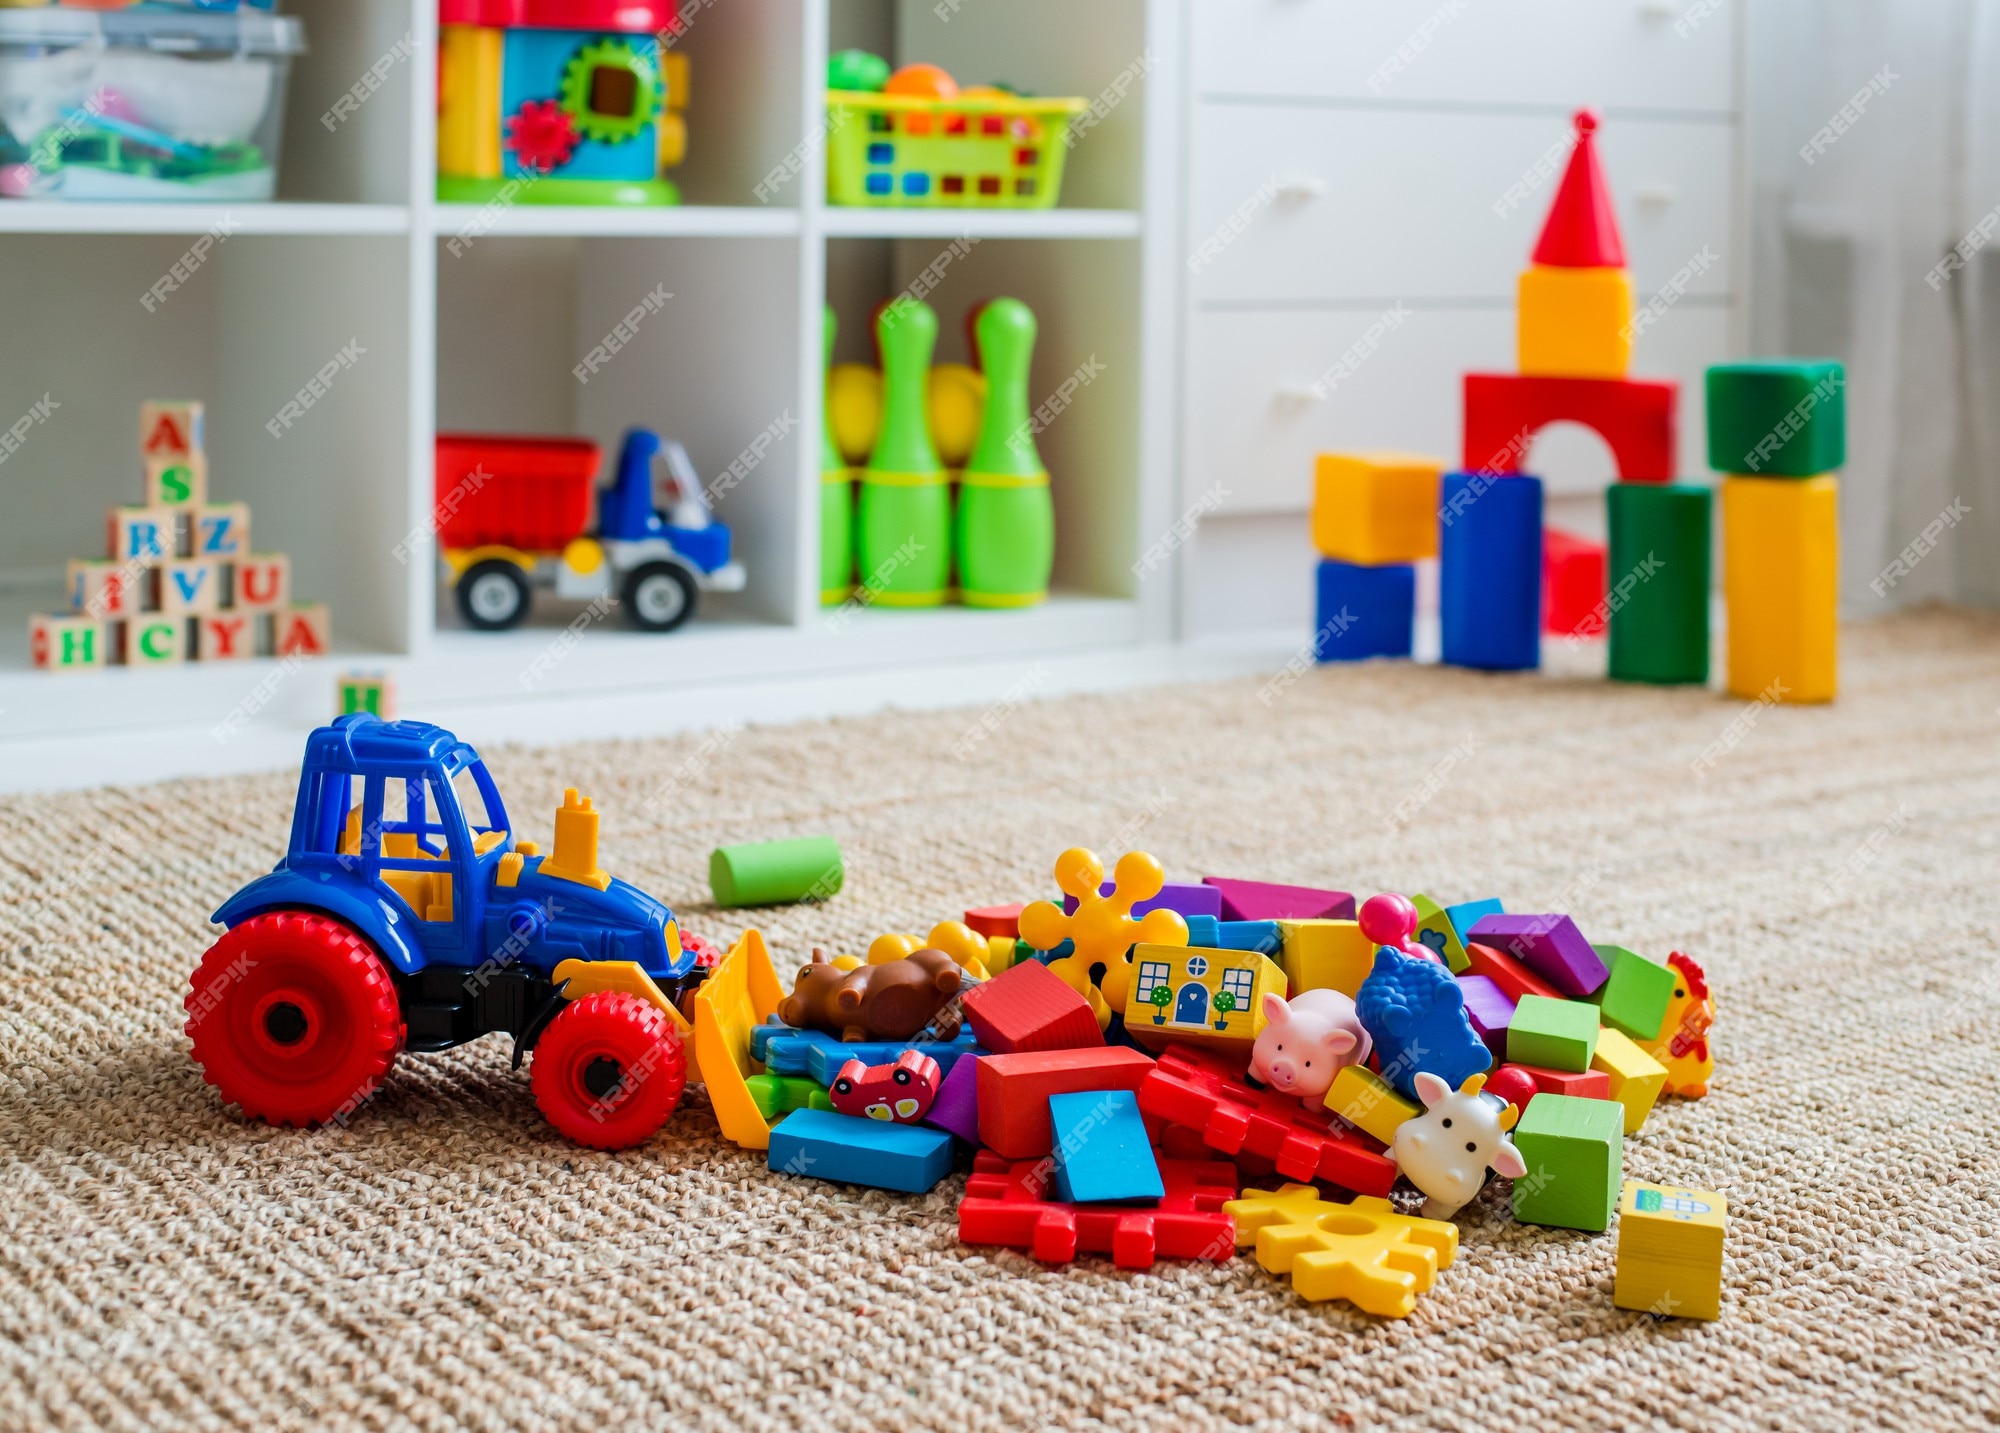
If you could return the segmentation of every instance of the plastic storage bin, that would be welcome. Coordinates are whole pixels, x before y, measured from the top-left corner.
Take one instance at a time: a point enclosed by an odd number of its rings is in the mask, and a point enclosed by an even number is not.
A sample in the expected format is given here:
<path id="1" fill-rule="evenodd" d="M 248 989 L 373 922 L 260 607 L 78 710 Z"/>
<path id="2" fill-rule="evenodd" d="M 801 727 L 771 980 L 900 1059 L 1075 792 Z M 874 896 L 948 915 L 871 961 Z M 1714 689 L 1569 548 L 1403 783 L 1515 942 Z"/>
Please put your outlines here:
<path id="1" fill-rule="evenodd" d="M 851 90 L 828 90 L 828 201 L 839 206 L 1049 208 L 1057 201 L 1068 147 L 1064 140 L 1071 118 L 1088 107 L 1086 99 L 963 97 L 949 100 Z"/>
<path id="2" fill-rule="evenodd" d="M 305 48 L 299 19 L 257 12 L 207 13 L 0 8 L 0 197 L 73 200 L 260 201 L 274 197 L 285 88 L 292 58 Z"/>

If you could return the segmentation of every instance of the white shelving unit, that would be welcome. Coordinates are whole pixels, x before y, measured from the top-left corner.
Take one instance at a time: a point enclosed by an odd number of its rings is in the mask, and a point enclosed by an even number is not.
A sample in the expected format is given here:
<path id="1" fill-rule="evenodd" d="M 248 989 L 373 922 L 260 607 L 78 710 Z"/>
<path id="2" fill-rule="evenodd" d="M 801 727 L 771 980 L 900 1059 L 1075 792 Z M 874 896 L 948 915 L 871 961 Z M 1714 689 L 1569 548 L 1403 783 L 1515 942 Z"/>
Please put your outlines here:
<path id="1" fill-rule="evenodd" d="M 0 790 L 283 765 L 330 709 L 338 670 L 377 667 L 395 673 L 405 708 L 480 740 L 541 739 L 1000 697 L 1028 680 L 1039 693 L 1255 662 L 1170 648 L 1172 564 L 1140 581 L 1132 564 L 1171 519 L 1172 256 L 1178 8 L 1167 0 L 1036 0 L 938 13 L 927 0 L 710 0 L 678 41 L 694 68 L 682 207 L 643 209 L 445 206 L 434 202 L 435 0 L 294 0 L 311 49 L 292 71 L 279 203 L 259 206 L 0 204 L 0 280 L 11 336 L 0 358 L 0 404 L 23 412 L 46 392 L 60 405 L 0 470 Z M 1055 479 L 1059 552 L 1052 600 L 1028 612 L 822 610 L 816 596 L 821 304 L 837 311 L 840 359 L 865 357 L 868 313 L 957 245 L 931 301 L 941 316 L 940 362 L 964 358 L 961 315 L 985 295 L 1018 294 L 1041 318 L 1032 402 L 1094 359 L 1098 374 L 1039 439 Z M 742 595 L 708 600 L 696 624 L 664 639 L 630 632 L 613 618 L 567 632 L 582 609 L 540 596 L 533 624 L 505 635 L 461 630 L 428 556 L 432 442 L 438 430 L 586 434 L 611 448 L 633 423 L 680 437 L 707 479 L 764 445 L 719 504 L 751 579 Z M 251 503 L 255 546 L 291 552 L 298 595 L 331 602 L 337 657 L 303 665 L 264 661 L 52 676 L 27 670 L 26 614 L 57 603 L 61 554 L 96 555 L 105 507 L 136 495 L 135 410 L 144 397 L 206 401 L 213 495 Z M 828 52 L 851 44 L 1049 93 L 1096 96 L 1124 72 L 1130 92 L 1074 147 L 1060 208 L 1043 212 L 831 209 L 816 125 Z M 674 295 L 610 364 L 580 383 L 571 367 L 656 287 Z M 361 355 L 280 439 L 264 426 L 331 356 L 352 343 Z M 226 233 L 182 286 L 149 311 L 138 298 L 201 234 Z M 384 86 L 342 123 L 320 119 L 364 71 L 401 49 Z M 757 185 L 796 153 L 796 174 L 761 203 Z"/>

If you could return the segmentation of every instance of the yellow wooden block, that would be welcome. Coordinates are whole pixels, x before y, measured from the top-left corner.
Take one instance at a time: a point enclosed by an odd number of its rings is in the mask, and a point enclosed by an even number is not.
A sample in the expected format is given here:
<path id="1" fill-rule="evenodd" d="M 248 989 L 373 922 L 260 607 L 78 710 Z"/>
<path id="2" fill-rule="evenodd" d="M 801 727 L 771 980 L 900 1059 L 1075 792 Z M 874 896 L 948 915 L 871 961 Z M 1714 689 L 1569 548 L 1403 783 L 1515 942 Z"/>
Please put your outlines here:
<path id="1" fill-rule="evenodd" d="M 1357 921 L 1348 920 L 1303 919 L 1279 921 L 1283 944 L 1281 958 L 1293 996 L 1309 989 L 1330 988 L 1354 998 L 1372 970 L 1375 947 L 1361 932 Z"/>
<path id="2" fill-rule="evenodd" d="M 1374 1072 L 1361 1065 L 1348 1065 L 1338 1071 L 1325 1097 L 1325 1107 L 1385 1145 L 1392 1143 L 1397 1130 L 1404 1122 L 1422 1113 L 1418 1105 L 1401 1094 Z"/>
<path id="3" fill-rule="evenodd" d="M 1193 1043 L 1216 1047 L 1232 1047 L 1247 1053 L 1263 1025 L 1262 998 L 1267 992 L 1285 997 L 1286 972 L 1258 952 L 1142 943 L 1132 949 L 1128 998 L 1122 1007 L 1127 1033 L 1147 1048 L 1158 1049 L 1169 1043 Z"/>
<path id="4" fill-rule="evenodd" d="M 1615 1306 L 1662 1316 L 1714 1319 L 1719 1317 L 1728 1203 L 1717 1191 L 1625 1181 L 1620 1204 L 1614 1297 Z"/>
<path id="5" fill-rule="evenodd" d="M 1722 478 L 1728 686 L 1734 696 L 1768 702 L 1810 703 L 1832 701 L 1837 689 L 1838 602 L 1838 481 L 1831 475 L 1802 479 L 1731 476 Z"/>
<path id="6" fill-rule="evenodd" d="M 1443 461 L 1428 457 L 1390 451 L 1352 454 L 1322 453 L 1316 458 L 1312 529 L 1314 543 L 1323 557 L 1361 565 L 1401 564 L 1437 556 L 1439 533 L 1438 510 Z"/>
<path id="7" fill-rule="evenodd" d="M 1564 268 L 1535 265 L 1520 274 L 1517 291 L 1517 366 L 1522 375 L 1594 378 L 1624 378 L 1629 370 L 1633 333 L 1634 289 L 1629 271 L 1621 268 Z"/>
<path id="8" fill-rule="evenodd" d="M 449 23 L 440 29 L 438 145 L 438 172 L 455 177 L 498 178 L 501 172 L 501 97 L 504 32 L 497 28 Z"/>
<path id="9" fill-rule="evenodd" d="M 1591 1060 L 1591 1069 L 1603 1072 L 1607 1076 L 1610 1098 L 1624 1106 L 1624 1133 L 1629 1136 L 1640 1130 L 1663 1089 L 1667 1076 L 1667 1068 L 1622 1032 L 1605 1025 L 1600 1030 L 1596 1048 Z"/>

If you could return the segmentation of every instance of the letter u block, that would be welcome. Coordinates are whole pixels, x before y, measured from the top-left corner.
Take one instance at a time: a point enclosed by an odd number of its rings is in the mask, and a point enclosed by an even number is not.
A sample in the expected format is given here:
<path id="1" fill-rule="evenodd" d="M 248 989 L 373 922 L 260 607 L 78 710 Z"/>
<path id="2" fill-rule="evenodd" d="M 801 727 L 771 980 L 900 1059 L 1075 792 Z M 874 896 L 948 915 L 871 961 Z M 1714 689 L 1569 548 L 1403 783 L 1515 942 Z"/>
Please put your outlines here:
<path id="1" fill-rule="evenodd" d="M 1838 481 L 1830 475 L 1803 479 L 1726 476 L 1722 480 L 1728 688 L 1737 697 L 1796 703 L 1831 702 L 1837 691 L 1838 602 Z"/>
<path id="2" fill-rule="evenodd" d="M 1631 358 L 1634 293 L 1631 277 L 1626 269 L 1603 267 L 1569 268 L 1535 265 L 1520 273 L 1517 290 L 1517 367 L 1523 375 L 1619 379 L 1627 375 Z"/>

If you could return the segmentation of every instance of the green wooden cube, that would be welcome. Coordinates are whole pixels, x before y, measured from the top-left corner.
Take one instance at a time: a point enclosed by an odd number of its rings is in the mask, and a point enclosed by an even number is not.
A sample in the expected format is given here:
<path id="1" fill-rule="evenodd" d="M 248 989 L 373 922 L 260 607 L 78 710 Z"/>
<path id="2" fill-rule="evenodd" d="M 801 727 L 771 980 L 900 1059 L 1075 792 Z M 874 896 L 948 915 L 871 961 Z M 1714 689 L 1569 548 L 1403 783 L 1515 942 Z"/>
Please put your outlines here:
<path id="1" fill-rule="evenodd" d="M 1588 1070 L 1595 1051 L 1600 1026 L 1598 1008 L 1592 1003 L 1525 994 L 1517 1004 L 1507 1037 L 1507 1061 L 1560 1071 L 1581 1073 Z"/>
<path id="2" fill-rule="evenodd" d="M 1618 1102 L 1544 1093 L 1533 1097 L 1511 1136 L 1525 1163 L 1526 1173 L 1512 1184 L 1514 1217 L 1521 1222 L 1599 1232 L 1609 1227 L 1621 1193 L 1624 1108 Z"/>
<path id="3" fill-rule="evenodd" d="M 1598 1006 L 1601 1024 L 1617 1029 L 1645 1046 L 1658 1039 L 1677 983 L 1673 970 L 1622 947 L 1606 945 L 1592 947 L 1611 972 L 1605 985 L 1590 999 Z"/>
<path id="4" fill-rule="evenodd" d="M 1608 533 L 1609 675 L 1615 680 L 1676 684 L 1705 684 L 1709 675 L 1713 491 L 1705 486 L 1617 482 L 1607 489 Z"/>
<path id="5" fill-rule="evenodd" d="M 1769 359 L 1714 365 L 1705 373 L 1709 465 L 1718 472 L 1776 477 L 1812 477 L 1839 469 L 1845 460 L 1844 369 L 1834 360 Z"/>

